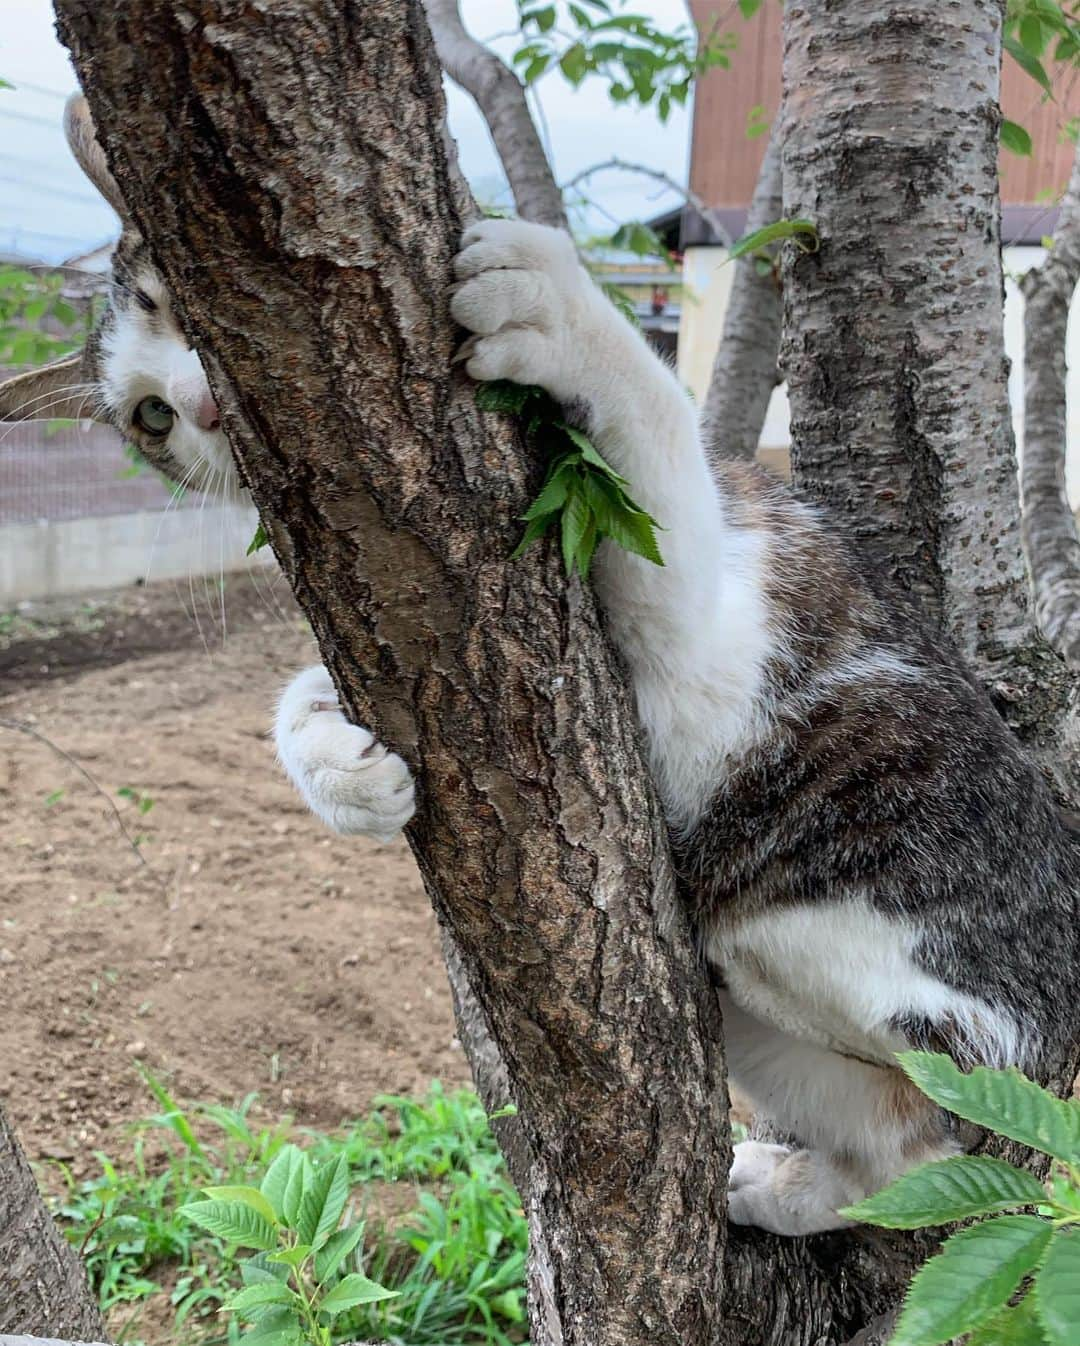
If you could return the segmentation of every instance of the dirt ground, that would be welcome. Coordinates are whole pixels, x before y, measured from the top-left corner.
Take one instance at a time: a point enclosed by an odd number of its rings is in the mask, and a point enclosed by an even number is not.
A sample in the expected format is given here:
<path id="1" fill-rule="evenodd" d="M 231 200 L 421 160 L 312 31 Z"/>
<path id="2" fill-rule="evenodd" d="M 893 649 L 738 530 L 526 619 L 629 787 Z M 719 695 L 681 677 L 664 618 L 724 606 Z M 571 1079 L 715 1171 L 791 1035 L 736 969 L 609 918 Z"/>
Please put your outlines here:
<path id="1" fill-rule="evenodd" d="M 421 1092 L 436 1077 L 453 1086 L 469 1076 L 457 1042 L 433 918 L 407 847 L 333 838 L 307 813 L 276 765 L 267 732 L 274 697 L 285 679 L 315 655 L 306 627 L 280 585 L 271 593 L 268 579 L 228 576 L 224 635 L 216 591 L 168 583 L 0 615 L 0 717 L 44 736 L 90 774 L 93 785 L 47 743 L 5 723 L 0 732 L 0 1095 L 32 1159 L 64 1158 L 78 1175 L 97 1170 L 92 1152 L 124 1149 L 123 1125 L 154 1110 L 135 1068 L 142 1060 L 182 1098 L 231 1102 L 258 1089 L 261 1112 L 327 1128 L 363 1111 L 378 1092 Z M 124 839 L 113 805 L 138 849 Z"/>

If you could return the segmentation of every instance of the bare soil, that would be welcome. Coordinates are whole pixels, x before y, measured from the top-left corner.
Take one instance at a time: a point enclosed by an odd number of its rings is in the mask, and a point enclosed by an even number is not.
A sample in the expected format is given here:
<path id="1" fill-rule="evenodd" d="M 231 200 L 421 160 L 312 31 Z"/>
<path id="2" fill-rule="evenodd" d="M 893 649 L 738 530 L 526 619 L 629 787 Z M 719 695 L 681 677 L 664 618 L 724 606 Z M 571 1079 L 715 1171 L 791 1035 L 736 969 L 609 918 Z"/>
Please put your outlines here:
<path id="1" fill-rule="evenodd" d="M 457 1043 L 433 917 L 407 847 L 333 838 L 307 813 L 276 765 L 267 732 L 274 698 L 286 678 L 316 654 L 305 624 L 280 586 L 271 595 L 268 578 L 226 577 L 225 629 L 215 590 L 164 584 L 0 615 L 0 1045 L 0 1095 L 32 1160 L 68 1160 L 77 1176 L 96 1169 L 94 1150 L 120 1150 L 124 1125 L 153 1111 L 135 1065 L 142 1060 L 183 1098 L 232 1102 L 257 1089 L 262 1112 L 328 1128 L 364 1111 L 378 1092 L 417 1093 L 436 1076 L 450 1085 L 468 1082 L 467 1066 Z"/>

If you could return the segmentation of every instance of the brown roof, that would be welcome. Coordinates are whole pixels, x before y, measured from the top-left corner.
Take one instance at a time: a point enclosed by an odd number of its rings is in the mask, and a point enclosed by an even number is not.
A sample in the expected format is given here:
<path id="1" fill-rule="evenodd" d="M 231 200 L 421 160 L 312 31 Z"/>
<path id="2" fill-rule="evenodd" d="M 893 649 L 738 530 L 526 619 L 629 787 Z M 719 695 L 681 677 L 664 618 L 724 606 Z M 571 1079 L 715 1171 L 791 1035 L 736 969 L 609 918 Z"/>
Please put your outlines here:
<path id="1" fill-rule="evenodd" d="M 732 234 L 740 233 L 765 148 L 766 136 L 750 139 L 746 133 L 750 110 L 761 105 L 766 120 L 773 119 L 780 101 L 780 66 L 782 6 L 766 2 L 749 23 L 739 19 L 730 0 L 689 0 L 698 31 L 735 31 L 740 39 L 729 69 L 714 68 L 697 81 L 694 105 L 690 179 L 690 190 L 717 210 Z M 1075 149 L 1061 135 L 1064 121 L 1080 112 L 1080 84 L 1074 71 L 1061 71 L 1055 80 L 1056 101 L 1044 100 L 1040 87 L 1008 56 L 1003 67 L 1002 107 L 1005 117 L 1021 124 L 1033 137 L 1033 156 L 1024 157 L 1003 151 L 1000 159 L 1005 242 L 1036 241 L 1051 230 L 1056 213 L 1047 202 L 1065 188 Z M 684 224 L 683 244 L 710 241 L 704 224 L 693 213 Z"/>

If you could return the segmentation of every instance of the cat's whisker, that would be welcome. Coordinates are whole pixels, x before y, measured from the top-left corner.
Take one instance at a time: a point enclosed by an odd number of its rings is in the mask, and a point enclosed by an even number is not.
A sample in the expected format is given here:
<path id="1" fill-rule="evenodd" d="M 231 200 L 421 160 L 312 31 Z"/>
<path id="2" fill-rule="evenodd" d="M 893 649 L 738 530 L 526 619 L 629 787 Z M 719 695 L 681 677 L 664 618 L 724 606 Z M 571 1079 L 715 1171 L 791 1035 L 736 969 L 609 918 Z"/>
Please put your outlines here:
<path id="1" fill-rule="evenodd" d="M 150 583 L 154 557 L 164 524 L 169 513 L 178 503 L 198 465 L 198 462 L 192 464 L 175 485 L 170 493 L 170 497 L 160 514 L 158 524 L 152 541 L 146 570 L 143 579 L 144 584 Z"/>
<path id="2" fill-rule="evenodd" d="M 80 382 L 70 385 L 54 388 L 26 399 L 13 409 L 11 417 L 5 417 L 4 421 L 14 426 L 21 426 L 31 419 L 44 419 L 41 404 L 58 405 L 67 399 L 69 394 L 95 390 L 95 384 Z M 38 409 L 31 418 L 22 414 L 36 406 Z M 5 432 L 5 437 L 11 430 Z"/>

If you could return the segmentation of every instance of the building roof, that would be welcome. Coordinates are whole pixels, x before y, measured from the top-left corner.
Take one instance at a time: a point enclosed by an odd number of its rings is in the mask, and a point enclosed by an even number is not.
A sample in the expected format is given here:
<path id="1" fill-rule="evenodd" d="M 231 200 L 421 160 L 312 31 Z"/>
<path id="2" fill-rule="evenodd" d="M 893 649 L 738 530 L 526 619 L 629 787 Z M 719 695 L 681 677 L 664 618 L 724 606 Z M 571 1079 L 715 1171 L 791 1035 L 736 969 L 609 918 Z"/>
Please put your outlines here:
<path id="1" fill-rule="evenodd" d="M 737 22 L 738 44 L 729 69 L 713 68 L 696 81 L 691 152 L 690 189 L 695 196 L 710 205 L 733 238 L 742 232 L 766 143 L 766 136 L 746 136 L 752 109 L 762 110 L 755 120 L 773 120 L 780 102 L 782 6 L 765 3 L 751 21 Z M 1003 243 L 1036 243 L 1053 230 L 1057 212 L 1052 200 L 1068 183 L 1075 148 L 1061 135 L 1072 87 L 1070 71 L 1059 75 L 1060 94 L 1054 103 L 1044 99 L 1041 88 L 1008 56 L 1001 75 L 1003 116 L 1024 126 L 1032 136 L 1033 152 L 1029 158 L 1002 151 L 1000 162 L 1003 214 Z M 689 0 L 698 31 L 733 28 L 731 0 Z M 699 213 L 689 208 L 683 215 L 682 246 L 720 241 Z"/>

